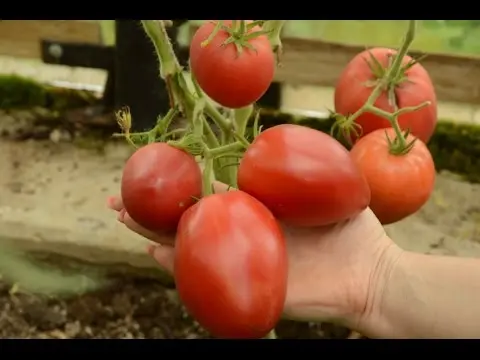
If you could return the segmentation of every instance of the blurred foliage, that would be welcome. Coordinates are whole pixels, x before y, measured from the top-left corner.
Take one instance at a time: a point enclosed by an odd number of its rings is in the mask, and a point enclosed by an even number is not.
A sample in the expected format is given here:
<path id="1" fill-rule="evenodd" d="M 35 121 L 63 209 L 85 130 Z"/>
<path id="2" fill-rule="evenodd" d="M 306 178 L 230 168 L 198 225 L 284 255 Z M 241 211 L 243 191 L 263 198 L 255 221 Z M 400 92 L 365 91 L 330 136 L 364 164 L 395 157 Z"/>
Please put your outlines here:
<path id="1" fill-rule="evenodd" d="M 91 105 L 98 100 L 96 96 L 90 92 L 82 90 L 65 89 L 41 84 L 31 79 L 16 75 L 0 75 L 0 109 L 14 109 L 38 107 L 43 107 L 59 111 Z"/>
<path id="2" fill-rule="evenodd" d="M 407 25 L 407 20 L 289 20 L 285 26 L 283 34 L 287 37 L 313 39 L 362 46 L 379 46 L 396 47 L 400 44 Z M 425 52 L 462 54 L 467 55 L 480 55 L 480 20 L 420 20 L 416 38 L 412 45 L 412 49 Z M 188 42 L 187 32 L 180 33 L 182 43 Z M 194 24 L 200 24 L 203 20 L 189 20 Z"/>
<path id="3" fill-rule="evenodd" d="M 102 39 L 103 44 L 108 45 L 110 46 L 115 44 L 115 20 L 99 20 L 100 28 Z"/>
<path id="4" fill-rule="evenodd" d="M 407 20 L 292 20 L 287 22 L 284 34 L 290 37 L 310 38 L 355 45 L 397 47 L 403 37 Z M 480 54 L 480 20 L 421 20 L 418 27 L 416 37 L 412 45 L 412 49 L 425 52 L 448 53 L 471 55 Z"/>
<path id="5" fill-rule="evenodd" d="M 0 75 L 0 109 L 22 108 L 26 108 L 38 106 L 46 106 L 47 92 L 44 86 L 33 80 L 15 75 Z"/>
<path id="6" fill-rule="evenodd" d="M 0 272 L 2 280 L 10 284 L 13 289 L 25 292 L 54 297 L 63 297 L 80 295 L 84 293 L 93 291 L 104 287 L 108 285 L 107 280 L 101 274 L 92 272 L 77 274 L 68 274 L 59 269 L 40 265 L 25 254 L 9 244 L 6 239 L 0 239 Z"/>

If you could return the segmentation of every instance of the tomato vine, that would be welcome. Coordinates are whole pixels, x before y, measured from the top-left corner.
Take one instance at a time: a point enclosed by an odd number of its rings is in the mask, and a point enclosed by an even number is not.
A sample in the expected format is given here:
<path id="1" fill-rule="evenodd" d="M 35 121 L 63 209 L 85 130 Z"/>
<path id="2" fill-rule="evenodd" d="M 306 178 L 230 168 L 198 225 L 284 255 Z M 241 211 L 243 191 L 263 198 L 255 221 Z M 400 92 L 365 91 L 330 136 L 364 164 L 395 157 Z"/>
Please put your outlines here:
<path id="1" fill-rule="evenodd" d="M 131 119 L 127 108 L 117 113 L 117 119 L 127 141 L 132 144 L 136 142 L 142 143 L 142 139 L 146 136 L 150 141 L 166 141 L 189 152 L 203 157 L 205 166 L 204 173 L 204 181 L 211 182 L 216 179 L 236 187 L 236 174 L 238 166 L 227 164 L 226 157 L 240 158 L 250 143 L 245 136 L 248 123 L 255 110 L 253 105 L 228 111 L 223 115 L 205 95 L 192 76 L 192 84 L 189 84 L 187 74 L 178 62 L 166 30 L 166 24 L 164 20 L 141 20 L 143 28 L 155 47 L 159 62 L 160 76 L 166 82 L 171 102 L 172 110 L 149 131 L 141 133 L 130 133 Z M 242 45 L 248 40 L 261 35 L 268 34 L 277 52 L 281 50 L 281 43 L 279 35 L 286 20 L 256 21 L 248 24 L 244 19 L 235 23 L 229 33 L 233 39 L 226 44 L 239 40 Z M 174 133 L 168 131 L 170 123 L 181 114 L 186 118 L 188 124 L 186 129 L 182 129 Z M 266 30 L 245 35 L 246 31 L 257 25 L 261 22 Z M 215 27 L 215 31 L 227 28 L 220 20 Z M 204 195 L 211 194 L 211 185 L 204 185 Z M 254 135 L 259 133 L 258 115 L 253 130 Z M 183 133 L 180 140 L 172 140 L 168 138 L 179 133 Z M 210 36 L 202 46 L 208 46 L 215 33 Z M 214 133 L 213 124 L 220 132 L 219 137 Z"/>
<path id="2" fill-rule="evenodd" d="M 386 135 L 390 145 L 390 153 L 397 155 L 406 154 L 413 147 L 413 142 L 407 144 L 406 140 L 408 133 L 402 133 L 398 121 L 399 115 L 417 111 L 432 104 L 428 101 L 424 102 L 415 106 L 405 107 L 399 109 L 395 101 L 395 87 L 405 80 L 404 72 L 419 60 L 410 62 L 405 66 L 402 66 L 402 62 L 408 51 L 415 37 L 416 27 L 417 20 L 409 20 L 407 31 L 402 44 L 399 50 L 394 56 L 387 69 L 384 69 L 373 55 L 370 56 L 372 72 L 378 78 L 370 95 L 364 105 L 354 113 L 347 116 L 336 114 L 332 114 L 338 119 L 332 128 L 332 135 L 338 130 L 349 142 L 350 138 L 349 136 L 352 131 L 354 135 L 360 135 L 362 130 L 360 126 L 354 122 L 363 114 L 367 112 L 373 113 L 382 117 L 389 121 L 392 127 L 395 131 L 395 138 L 392 140 Z M 395 110 L 391 113 L 374 106 L 375 103 L 383 91 L 387 91 L 389 99 Z"/>
<path id="3" fill-rule="evenodd" d="M 259 112 L 252 103 L 246 106 L 221 110 L 211 101 L 193 74 L 189 77 L 187 71 L 181 67 L 174 53 L 166 28 L 170 24 L 165 20 L 141 20 L 142 26 L 153 44 L 159 61 L 159 74 L 166 84 L 169 95 L 171 110 L 164 116 L 159 118 L 156 124 L 151 130 L 140 133 L 131 133 L 130 129 L 132 120 L 127 108 L 117 112 L 117 119 L 123 133 L 115 135 L 125 137 L 129 143 L 136 147 L 140 144 L 150 144 L 156 142 L 164 142 L 197 157 L 203 165 L 202 193 L 204 197 L 213 194 L 213 181 L 218 180 L 236 188 L 239 161 L 250 144 L 246 130 L 250 120 L 254 119 L 252 133 L 254 138 L 262 132 L 259 123 Z M 339 131 L 344 135 L 361 132 L 361 127 L 355 122 L 363 113 L 370 112 L 388 120 L 395 133 L 394 139 L 388 139 L 390 153 L 396 155 L 404 155 L 413 148 L 415 140 L 407 143 L 408 131 L 403 133 L 398 122 L 398 117 L 403 114 L 417 111 L 431 104 L 427 101 L 417 105 L 399 108 L 395 103 L 393 112 L 384 111 L 374 105 L 381 94 L 387 92 L 391 101 L 395 102 L 394 88 L 406 80 L 405 73 L 415 62 L 403 65 L 403 60 L 415 36 L 416 20 L 410 20 L 402 46 L 384 69 L 372 54 L 369 64 L 376 78 L 372 84 L 373 90 L 364 104 L 355 112 L 346 116 L 335 114 L 337 120 L 331 132 Z M 287 20 L 259 20 L 253 21 L 239 20 L 219 21 L 209 24 L 211 32 L 200 44 L 197 49 L 210 47 L 220 32 L 223 32 L 221 42 L 216 42 L 217 47 L 235 46 L 237 59 L 244 52 L 257 50 L 249 41 L 267 37 L 270 44 L 269 52 L 273 51 L 277 57 L 277 64 L 282 50 L 281 31 Z M 184 118 L 188 124 L 181 129 L 169 130 L 174 120 Z M 364 191 L 365 197 L 358 197 L 363 209 L 368 205 L 370 194 Z M 285 128 L 281 131 L 297 132 L 294 128 Z M 273 330 L 266 338 L 276 338 Z M 351 178 L 352 184 L 358 180 Z M 227 84 L 233 88 L 236 84 Z"/>
<path id="4" fill-rule="evenodd" d="M 236 181 L 237 163 L 250 143 L 245 130 L 250 119 L 254 116 L 253 138 L 260 134 L 259 113 L 252 104 L 233 110 L 221 111 L 207 98 L 194 78 L 190 82 L 185 71 L 179 63 L 174 53 L 166 28 L 172 24 L 169 20 L 142 20 L 141 23 L 147 35 L 151 39 L 159 60 L 159 75 L 166 83 L 170 97 L 171 111 L 157 119 L 155 126 L 150 130 L 138 133 L 130 133 L 132 118 L 127 107 L 117 112 L 117 120 L 123 133 L 114 135 L 124 137 L 135 149 L 142 145 L 163 142 L 182 149 L 203 160 L 203 195 L 213 193 L 212 182 L 216 179 L 235 187 Z M 339 130 L 343 133 L 360 132 L 361 128 L 355 122 L 363 113 L 370 112 L 388 120 L 392 127 L 395 137 L 389 140 L 390 153 L 403 156 L 414 148 L 413 141 L 408 142 L 408 131 L 403 134 L 398 122 L 399 116 L 410 112 L 414 112 L 431 105 L 428 101 L 412 106 L 399 108 L 395 105 L 392 113 L 373 106 L 381 93 L 387 91 L 392 102 L 394 102 L 393 90 L 405 80 L 405 73 L 415 62 L 402 65 L 402 60 L 406 54 L 415 36 L 416 20 L 410 20 L 404 41 L 400 49 L 386 68 L 381 67 L 374 57 L 371 58 L 372 73 L 376 76 L 371 94 L 361 108 L 351 114 L 344 116 L 337 114 L 338 119 L 332 131 Z M 53 272 L 45 272 L 27 261 L 7 254 L 0 262 L 3 272 L 29 290 L 36 292 L 46 292 L 50 295 L 68 292 L 79 292 L 73 289 L 78 283 L 78 278 L 64 279 Z M 238 41 L 239 34 L 245 36 L 245 30 L 250 26 L 243 20 L 233 25 L 232 42 L 243 44 L 247 52 L 249 47 L 245 40 L 266 35 L 278 57 L 282 51 L 280 35 L 286 20 L 260 20 L 253 22 L 251 26 L 262 25 L 263 32 L 249 38 Z M 433 163 L 426 147 L 415 147 L 425 161 L 433 169 L 428 169 L 429 183 L 433 184 L 434 174 Z M 413 208 L 396 217 L 395 222 L 399 218 L 412 213 L 429 197 L 430 187 L 421 196 Z M 172 123 L 182 117 L 189 123 L 185 128 L 170 130 Z M 92 277 L 87 285 L 89 289 L 96 288 Z M 377 156 L 381 148 L 372 148 L 371 153 Z M 273 330 L 266 338 L 276 338 Z M 427 188 L 421 178 L 423 184 L 417 188 Z M 385 224 L 395 220 L 386 218 Z M 398 174 L 408 172 L 399 170 Z M 394 204 L 385 208 L 393 208 Z M 400 193 L 405 189 L 398 189 Z M 372 202 L 370 206 L 375 210 Z"/>

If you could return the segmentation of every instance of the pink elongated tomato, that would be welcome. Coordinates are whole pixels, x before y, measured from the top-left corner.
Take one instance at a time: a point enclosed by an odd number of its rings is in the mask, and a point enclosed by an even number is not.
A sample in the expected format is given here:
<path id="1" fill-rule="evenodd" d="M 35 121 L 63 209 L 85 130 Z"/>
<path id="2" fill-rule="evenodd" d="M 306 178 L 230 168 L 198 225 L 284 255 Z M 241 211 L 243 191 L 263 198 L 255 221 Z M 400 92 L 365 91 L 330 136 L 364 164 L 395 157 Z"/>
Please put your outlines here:
<path id="1" fill-rule="evenodd" d="M 174 276 L 179 295 L 186 308 L 198 322 L 215 336 L 223 338 L 260 338 L 266 336 L 270 330 L 274 328 L 282 313 L 286 296 L 287 280 L 287 255 L 285 241 L 282 231 L 276 220 L 267 208 L 251 196 L 241 191 L 231 191 L 205 197 L 185 212 L 180 221 L 177 232 L 175 249 Z"/>
<path id="2" fill-rule="evenodd" d="M 266 205 L 278 219 L 289 225 L 311 227 L 333 224 L 357 215 L 370 204 L 370 189 L 363 174 L 352 160 L 346 148 L 333 138 L 322 132 L 298 125 L 282 124 L 268 129 L 258 135 L 245 153 L 238 170 L 238 183 L 239 189 L 248 193 Z"/>

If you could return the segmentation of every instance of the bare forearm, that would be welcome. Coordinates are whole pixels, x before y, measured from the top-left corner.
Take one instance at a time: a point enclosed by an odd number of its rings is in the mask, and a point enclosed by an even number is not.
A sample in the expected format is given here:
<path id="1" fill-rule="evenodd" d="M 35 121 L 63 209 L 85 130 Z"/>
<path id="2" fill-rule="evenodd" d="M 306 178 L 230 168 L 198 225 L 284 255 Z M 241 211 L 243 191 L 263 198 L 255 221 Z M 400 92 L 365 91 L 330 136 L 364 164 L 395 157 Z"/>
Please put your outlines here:
<path id="1" fill-rule="evenodd" d="M 372 315 L 364 330 L 370 337 L 391 338 L 480 338 L 480 259 L 472 259 L 427 255 L 405 252 L 400 257 L 394 269 L 385 281 L 385 286 L 376 297 L 377 303 L 372 311 Z"/>

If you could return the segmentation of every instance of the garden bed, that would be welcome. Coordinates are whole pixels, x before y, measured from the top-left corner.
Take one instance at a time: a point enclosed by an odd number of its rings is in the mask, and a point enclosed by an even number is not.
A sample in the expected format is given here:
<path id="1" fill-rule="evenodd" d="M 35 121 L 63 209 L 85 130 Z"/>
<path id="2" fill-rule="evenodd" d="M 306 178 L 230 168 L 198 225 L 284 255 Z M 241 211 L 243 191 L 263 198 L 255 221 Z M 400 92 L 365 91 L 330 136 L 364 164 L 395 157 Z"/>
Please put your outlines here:
<path id="1" fill-rule="evenodd" d="M 19 109 L 22 100 L 0 111 L 0 132 L 4 138 L 0 145 L 2 156 L 0 160 L 0 236 L 8 237 L 28 251 L 42 251 L 109 266 L 119 263 L 127 263 L 138 268 L 157 268 L 144 249 L 146 241 L 131 233 L 115 222 L 115 215 L 107 210 L 104 203 L 107 195 L 118 193 L 122 166 L 131 150 L 128 146 L 106 141 L 117 128 L 113 114 L 103 110 L 91 95 L 51 90 L 30 95 L 27 108 Z M 134 271 L 115 275 L 114 286 L 68 300 L 54 300 L 15 292 L 4 282 L 0 282 L 0 338 L 200 338 L 209 337 L 185 313 L 170 291 L 150 276 L 140 276 Z M 480 209 L 478 202 L 480 189 L 480 127 L 441 120 L 429 145 L 440 172 L 432 198 L 419 212 L 400 222 L 387 227 L 387 231 L 400 246 L 408 250 L 427 253 L 480 257 Z M 325 324 L 282 322 L 277 331 L 282 338 L 346 338 L 350 332 L 346 329 Z M 281 123 L 299 123 L 327 131 L 331 124 L 331 119 L 315 119 L 264 111 L 261 120 L 266 127 Z"/>
<path id="2" fill-rule="evenodd" d="M 166 289 L 155 280 L 123 274 L 110 276 L 114 285 L 100 291 L 64 300 L 41 297 L 13 291 L 10 285 L 0 281 L 0 338 L 26 338 L 59 339 L 81 338 L 86 339 L 104 338 L 121 339 L 193 339 L 212 338 L 186 312 L 179 302 L 175 291 Z M 326 323 L 319 324 L 282 321 L 277 328 L 279 338 L 316 338 L 347 338 L 352 332 L 345 328 Z"/>

